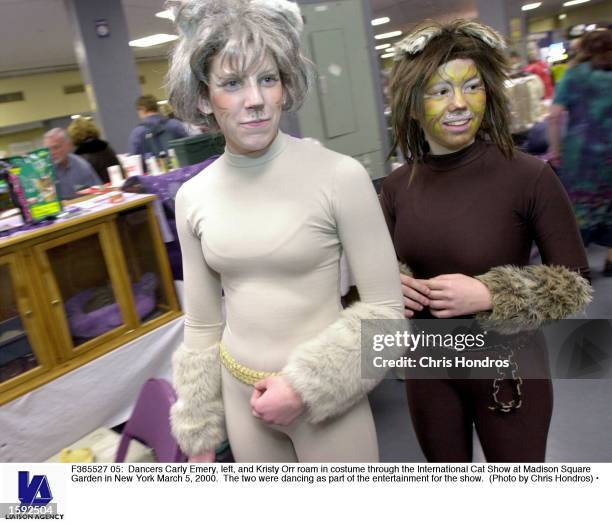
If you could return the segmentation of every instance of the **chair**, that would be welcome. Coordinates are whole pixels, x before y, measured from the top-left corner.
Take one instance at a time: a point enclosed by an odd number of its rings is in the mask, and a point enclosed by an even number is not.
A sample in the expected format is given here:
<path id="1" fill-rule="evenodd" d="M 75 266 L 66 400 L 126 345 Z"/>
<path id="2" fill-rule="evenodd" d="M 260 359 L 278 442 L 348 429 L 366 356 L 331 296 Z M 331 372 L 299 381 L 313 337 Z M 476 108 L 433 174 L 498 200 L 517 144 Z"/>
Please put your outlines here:
<path id="1" fill-rule="evenodd" d="M 142 388 L 131 416 L 124 428 L 114 462 L 124 462 L 130 440 L 135 439 L 147 445 L 152 448 L 159 462 L 186 462 L 187 458 L 180 449 L 171 432 L 170 419 L 170 408 L 177 401 L 177 396 L 172 386 L 166 380 L 154 378 L 148 380 Z"/>

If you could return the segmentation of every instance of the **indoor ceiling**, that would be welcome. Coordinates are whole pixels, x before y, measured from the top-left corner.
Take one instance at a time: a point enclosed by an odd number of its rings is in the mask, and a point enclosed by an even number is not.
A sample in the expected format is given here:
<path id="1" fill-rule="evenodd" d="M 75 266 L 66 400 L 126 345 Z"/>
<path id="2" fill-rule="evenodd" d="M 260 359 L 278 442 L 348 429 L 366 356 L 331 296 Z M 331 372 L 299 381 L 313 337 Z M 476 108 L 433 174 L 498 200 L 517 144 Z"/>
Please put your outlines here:
<path id="1" fill-rule="evenodd" d="M 0 0 L 0 33 L 2 41 L 0 48 L 0 76 L 4 77 L 76 67 L 71 28 L 63 0 Z M 425 18 L 447 19 L 457 17 L 473 17 L 477 15 L 476 0 L 370 0 L 374 17 L 389 16 L 392 22 L 379 27 L 385 31 L 403 29 Z M 153 16 L 163 9 L 163 0 L 123 0 L 131 40 L 155 33 L 170 33 L 174 30 L 170 21 Z M 168 55 L 169 44 L 134 51 L 136 59 L 159 58 Z M 559 10 L 563 0 L 544 0 L 542 7 L 537 10 L 539 15 Z M 529 0 L 506 0 L 521 4 Z M 591 0 L 595 3 L 605 0 Z"/>

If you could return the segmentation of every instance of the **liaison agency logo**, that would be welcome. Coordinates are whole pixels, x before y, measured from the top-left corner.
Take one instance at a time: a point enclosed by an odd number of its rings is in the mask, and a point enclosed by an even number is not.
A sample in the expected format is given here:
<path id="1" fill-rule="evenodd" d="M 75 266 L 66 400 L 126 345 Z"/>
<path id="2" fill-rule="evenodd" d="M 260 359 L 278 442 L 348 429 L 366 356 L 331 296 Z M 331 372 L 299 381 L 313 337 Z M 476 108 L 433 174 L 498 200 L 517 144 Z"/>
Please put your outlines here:
<path id="1" fill-rule="evenodd" d="M 8 520 L 37 520 L 41 519 L 46 520 L 63 520 L 64 514 L 58 513 L 57 501 L 54 497 L 51 484 L 48 475 L 22 469 L 11 473 L 16 474 L 13 478 L 13 486 L 16 486 L 17 496 L 18 502 L 0 502 L 0 518 Z"/>

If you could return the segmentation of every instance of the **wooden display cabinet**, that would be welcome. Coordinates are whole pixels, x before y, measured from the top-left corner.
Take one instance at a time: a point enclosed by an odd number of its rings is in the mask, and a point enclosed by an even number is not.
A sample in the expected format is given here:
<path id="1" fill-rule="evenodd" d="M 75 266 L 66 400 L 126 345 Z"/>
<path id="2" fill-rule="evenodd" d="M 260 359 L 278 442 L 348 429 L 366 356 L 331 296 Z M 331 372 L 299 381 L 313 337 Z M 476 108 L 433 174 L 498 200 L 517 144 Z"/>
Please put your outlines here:
<path id="1" fill-rule="evenodd" d="M 127 201 L 0 240 L 0 406 L 182 315 L 178 304 L 166 251 L 160 233 L 153 205 L 156 197 L 149 195 L 130 195 Z"/>

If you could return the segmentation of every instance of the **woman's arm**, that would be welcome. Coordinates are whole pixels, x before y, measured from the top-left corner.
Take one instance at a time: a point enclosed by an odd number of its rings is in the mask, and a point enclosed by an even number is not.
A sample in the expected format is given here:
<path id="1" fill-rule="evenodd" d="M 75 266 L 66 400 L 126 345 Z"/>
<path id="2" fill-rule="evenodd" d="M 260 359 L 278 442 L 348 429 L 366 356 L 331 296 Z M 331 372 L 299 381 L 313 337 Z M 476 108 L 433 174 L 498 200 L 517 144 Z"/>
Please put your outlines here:
<path id="1" fill-rule="evenodd" d="M 507 266 L 497 267 L 476 278 L 488 287 L 492 295 L 492 311 L 480 313 L 477 317 L 486 322 L 489 328 L 508 331 L 518 331 L 522 329 L 533 329 L 547 321 L 557 320 L 581 312 L 591 300 L 590 271 L 583 245 L 570 202 L 558 178 L 549 166 L 544 165 L 530 190 L 527 205 L 528 219 L 544 264 L 523 267 Z"/>
<path id="2" fill-rule="evenodd" d="M 414 278 L 412 271 L 406 264 L 400 262 L 399 266 L 400 272 L 401 289 L 403 297 L 404 315 L 407 318 L 412 318 L 417 311 L 421 311 L 430 305 L 429 298 L 429 289 L 426 284 L 426 280 Z M 394 176 L 401 180 L 399 173 L 391 175 L 384 180 L 379 198 L 379 200 L 391 239 L 393 239 L 396 221 L 395 217 L 394 196 L 395 186 L 397 181 L 393 179 Z"/>
<path id="3" fill-rule="evenodd" d="M 176 223 L 182 252 L 185 298 L 185 321 L 184 342 L 173 355 L 173 368 L 174 384 L 179 398 L 171 412 L 172 431 L 182 450 L 190 457 L 210 454 L 226 438 L 224 414 L 221 393 L 221 366 L 219 356 L 219 347 L 223 326 L 220 277 L 207 264 L 203 255 L 201 241 L 191 225 L 193 212 L 190 207 L 185 185 L 176 194 Z"/>
<path id="4" fill-rule="evenodd" d="M 563 115 L 575 102 L 576 97 L 579 97 L 582 90 L 575 89 L 575 71 L 571 67 L 565 74 L 559 84 L 556 86 L 554 100 L 550 110 L 550 114 L 548 118 L 548 134 L 549 146 L 548 155 L 550 163 L 556 168 L 560 167 L 562 152 L 562 142 L 561 138 L 562 134 Z"/>
<path id="5" fill-rule="evenodd" d="M 385 219 L 369 176 L 360 163 L 350 157 L 344 157 L 342 165 L 338 167 L 334 179 L 334 188 L 332 204 L 339 237 L 354 277 L 362 301 L 374 306 L 387 307 L 401 313 L 403 309 L 399 281 L 399 273 L 394 249 Z"/>
<path id="6" fill-rule="evenodd" d="M 560 167 L 561 157 L 561 127 L 563 114 L 565 111 L 565 107 L 556 103 L 551 106 L 548 121 L 548 138 L 549 142 L 548 157 L 552 165 L 556 168 Z"/>
<path id="7" fill-rule="evenodd" d="M 362 300 L 341 312 L 340 318 L 314 338 L 300 345 L 293 351 L 283 374 L 305 403 L 309 421 L 317 423 L 345 412 L 371 390 L 383 378 L 362 378 L 361 361 L 361 321 L 368 319 L 403 319 L 403 307 L 398 270 L 394 251 L 380 206 L 368 174 L 358 162 L 345 156 L 335 168 L 332 202 L 332 213 L 336 222 L 337 232 L 355 279 Z"/>

